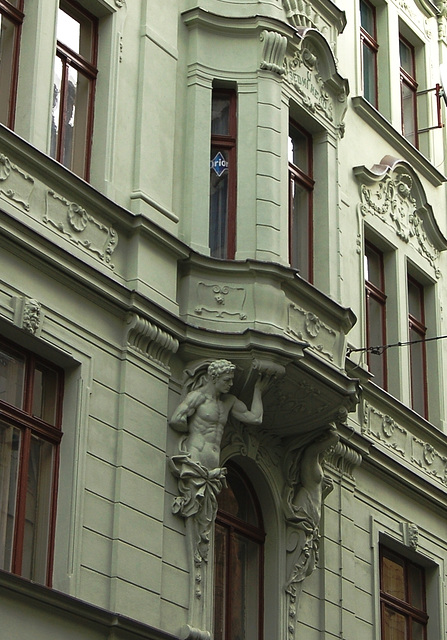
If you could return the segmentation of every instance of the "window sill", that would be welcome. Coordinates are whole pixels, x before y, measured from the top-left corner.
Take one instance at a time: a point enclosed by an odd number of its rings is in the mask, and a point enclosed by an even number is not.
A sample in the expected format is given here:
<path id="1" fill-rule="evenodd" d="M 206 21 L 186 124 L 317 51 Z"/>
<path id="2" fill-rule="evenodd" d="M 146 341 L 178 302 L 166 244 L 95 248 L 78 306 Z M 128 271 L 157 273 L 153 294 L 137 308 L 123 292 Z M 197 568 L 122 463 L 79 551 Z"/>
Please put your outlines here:
<path id="1" fill-rule="evenodd" d="M 400 134 L 382 114 L 378 111 L 366 100 L 361 96 L 356 96 L 351 99 L 354 109 L 363 120 L 374 128 L 386 141 L 390 143 L 401 156 L 405 160 L 411 164 L 413 168 L 426 178 L 436 187 L 442 185 L 447 179 L 442 173 L 437 170 L 429 160 Z"/>

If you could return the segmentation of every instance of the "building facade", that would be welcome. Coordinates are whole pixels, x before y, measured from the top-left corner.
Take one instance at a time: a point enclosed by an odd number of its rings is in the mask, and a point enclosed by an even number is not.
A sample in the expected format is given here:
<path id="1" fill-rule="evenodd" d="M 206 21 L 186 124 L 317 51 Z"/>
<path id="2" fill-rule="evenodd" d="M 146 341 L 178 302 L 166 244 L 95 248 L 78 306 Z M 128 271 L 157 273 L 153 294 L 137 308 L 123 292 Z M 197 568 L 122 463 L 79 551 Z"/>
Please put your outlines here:
<path id="1" fill-rule="evenodd" d="M 427 0 L 325 0 L 0 0 L 0 637 L 229 640 L 296 639 L 437 640 L 447 637 L 447 408 L 445 400 L 447 231 L 446 150 L 447 14 L 445 5 Z"/>

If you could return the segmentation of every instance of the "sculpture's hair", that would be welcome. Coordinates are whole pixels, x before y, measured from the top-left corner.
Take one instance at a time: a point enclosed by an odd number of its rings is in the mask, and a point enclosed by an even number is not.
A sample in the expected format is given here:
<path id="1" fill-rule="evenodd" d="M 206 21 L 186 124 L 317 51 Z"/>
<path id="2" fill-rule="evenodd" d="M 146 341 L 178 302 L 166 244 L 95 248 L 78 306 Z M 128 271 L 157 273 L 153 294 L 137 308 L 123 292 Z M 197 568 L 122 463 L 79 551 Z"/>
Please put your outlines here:
<path id="1" fill-rule="evenodd" d="M 224 359 L 219 359 L 221 360 L 216 360 L 211 363 L 208 367 L 207 372 L 211 379 L 215 380 L 222 375 L 235 372 L 236 366 L 229 361 Z"/>

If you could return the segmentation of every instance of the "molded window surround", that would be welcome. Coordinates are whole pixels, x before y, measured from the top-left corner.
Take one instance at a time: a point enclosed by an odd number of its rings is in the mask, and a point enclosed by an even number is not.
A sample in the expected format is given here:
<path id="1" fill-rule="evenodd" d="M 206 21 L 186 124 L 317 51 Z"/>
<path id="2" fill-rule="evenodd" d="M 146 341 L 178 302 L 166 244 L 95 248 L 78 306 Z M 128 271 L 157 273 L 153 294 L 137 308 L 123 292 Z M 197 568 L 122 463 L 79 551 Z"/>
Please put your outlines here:
<path id="1" fill-rule="evenodd" d="M 24 0 L 0 0 L 0 122 L 10 128 L 14 128 L 19 59 L 20 40 L 22 24 L 24 19 L 23 6 Z"/>
<path id="2" fill-rule="evenodd" d="M 13 344 L 2 340 L 0 344 L 0 567 L 33 581 L 51 586 L 52 572 L 59 450 L 61 438 L 63 379 L 62 371 L 32 353 L 19 348 Z"/>

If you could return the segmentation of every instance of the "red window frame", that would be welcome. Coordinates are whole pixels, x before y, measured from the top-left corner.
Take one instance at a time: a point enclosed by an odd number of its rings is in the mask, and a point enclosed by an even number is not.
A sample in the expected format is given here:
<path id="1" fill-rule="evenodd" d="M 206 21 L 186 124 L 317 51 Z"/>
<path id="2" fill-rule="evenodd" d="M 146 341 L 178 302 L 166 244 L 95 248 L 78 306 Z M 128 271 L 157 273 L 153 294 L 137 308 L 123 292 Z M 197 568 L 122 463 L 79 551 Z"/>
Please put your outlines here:
<path id="1" fill-rule="evenodd" d="M 412 630 L 416 624 L 419 628 L 418 639 L 422 638 L 420 634 L 422 630 L 423 640 L 427 640 L 427 630 L 428 618 L 426 606 L 425 572 L 424 568 L 412 562 L 406 558 L 381 545 L 380 550 L 380 594 L 381 616 L 381 640 L 391 640 L 396 637 L 390 628 L 390 620 L 394 617 L 400 620 L 400 630 L 404 631 L 406 640 L 417 640 Z M 414 605 L 419 599 L 419 606 Z"/>
<path id="2" fill-rule="evenodd" d="M 419 143 L 418 136 L 417 92 L 418 86 L 416 79 L 416 71 L 415 50 L 412 44 L 405 39 L 401 34 L 399 38 L 400 54 L 400 75 L 401 97 L 401 112 L 402 132 L 403 136 L 417 148 Z M 403 50 L 409 54 L 409 64 L 404 67 L 402 59 Z M 409 111 L 406 107 L 405 101 L 409 101 Z"/>
<path id="3" fill-rule="evenodd" d="M 363 93 L 364 97 L 376 108 L 378 108 L 378 75 L 377 71 L 378 67 L 377 61 L 379 46 L 377 39 L 376 7 L 367 0 L 360 0 L 360 11 L 361 21 L 360 32 L 361 54 Z M 372 22 L 372 27 L 366 24 L 365 15 L 362 11 L 362 6 L 367 10 Z M 373 82 L 372 96 L 367 86 L 368 74 L 372 74 Z M 366 59 L 368 54 L 370 54 L 370 63 Z"/>
<path id="4" fill-rule="evenodd" d="M 10 356 L 22 359 L 24 364 L 23 387 L 20 406 L 16 403 L 11 403 L 0 398 L 0 423 L 7 428 L 13 427 L 20 435 L 17 480 L 15 494 L 14 525 L 11 543 L 12 549 L 10 565 L 2 568 L 13 573 L 50 586 L 52 582 L 53 560 L 59 463 L 59 447 L 62 436 L 61 425 L 64 375 L 62 370 L 31 352 L 18 347 L 13 343 L 0 338 L 0 350 Z M 49 515 L 45 527 L 47 533 L 45 546 L 33 546 L 31 550 L 46 554 L 45 576 L 34 575 L 31 568 L 29 573 L 23 566 L 27 520 L 27 498 L 29 493 L 30 467 L 32 458 L 31 443 L 33 438 L 50 445 L 52 455 L 47 506 Z M 46 396 L 54 403 L 54 418 L 49 422 L 33 414 L 35 395 L 35 376 L 38 369 L 50 371 L 54 374 L 55 394 Z M 2 513 L 6 513 L 5 507 Z"/>
<path id="5" fill-rule="evenodd" d="M 10 129 L 14 129 L 18 78 L 19 63 L 20 43 L 22 24 L 24 19 L 23 6 L 24 0 L 18 0 L 14 3 L 8 2 L 8 0 L 0 0 L 0 15 L 13 24 L 14 32 L 14 40 L 12 48 L 12 64 L 10 70 L 10 78 L 8 84 L 8 90 L 4 92 L 5 88 L 0 81 L 1 94 L 0 97 L 1 102 L 0 105 L 1 110 L 5 110 L 4 116 L 0 120 L 5 125 Z M 0 79 L 2 75 L 1 63 L 0 65 Z"/>
<path id="6" fill-rule="evenodd" d="M 315 182 L 313 178 L 313 151 L 312 136 L 295 121 L 290 119 L 289 126 L 289 162 L 288 166 L 289 178 L 289 260 L 290 266 L 297 269 L 306 280 L 313 283 L 313 192 Z M 304 161 L 300 166 L 294 162 L 293 153 L 295 144 L 303 148 Z M 304 194 L 307 203 L 303 206 L 299 206 L 299 194 Z"/>
<path id="7" fill-rule="evenodd" d="M 212 111 L 217 101 L 222 100 L 228 102 L 228 126 L 225 133 L 218 133 L 213 130 L 213 120 L 211 127 L 210 174 L 210 194 L 209 237 L 210 255 L 217 258 L 234 260 L 236 251 L 236 219 L 237 197 L 237 93 L 231 89 L 212 89 Z M 213 160 L 220 151 L 227 159 L 227 167 L 219 177 L 212 167 Z"/>
<path id="8" fill-rule="evenodd" d="M 365 262 L 375 260 L 377 265 L 378 277 L 373 280 L 368 278 L 368 274 L 365 273 L 366 317 L 366 334 L 367 348 L 384 345 L 386 344 L 386 303 L 387 297 L 385 291 L 385 277 L 383 253 L 369 242 L 365 242 Z M 374 382 L 386 390 L 388 385 L 387 372 L 387 354 L 386 350 L 379 354 L 374 354 L 369 351 L 367 353 L 367 361 L 369 370 L 373 373 L 375 377 Z M 380 322 L 380 326 L 373 325 L 371 318 L 373 314 L 372 309 L 373 304 L 379 308 Z M 375 329 L 375 340 L 372 336 L 372 329 Z"/>
<path id="9" fill-rule="evenodd" d="M 230 462 L 227 466 L 228 472 L 227 476 L 229 489 L 224 489 L 219 497 L 219 510 L 216 517 L 215 542 L 215 564 L 214 611 L 215 627 L 213 636 L 215 640 L 233 640 L 235 628 L 244 628 L 239 626 L 241 622 L 238 618 L 238 607 L 242 600 L 238 591 L 238 581 L 237 576 L 241 575 L 241 565 L 237 551 L 238 547 L 237 540 L 242 539 L 253 545 L 258 554 L 257 565 L 258 585 L 251 583 L 247 585 L 251 597 L 257 585 L 258 593 L 256 619 L 257 629 L 256 640 L 263 640 L 264 598 L 264 546 L 265 534 L 260 506 L 253 488 L 249 480 L 240 467 Z M 238 517 L 221 506 L 225 503 L 225 498 L 231 490 L 232 481 L 237 480 L 239 487 L 244 489 L 236 495 L 239 506 L 248 504 L 255 519 L 254 523 Z M 244 609 L 249 610 L 248 602 Z M 254 634 L 249 637 L 255 638 Z"/>
<path id="10" fill-rule="evenodd" d="M 91 24 L 91 43 L 90 60 L 58 40 L 56 44 L 56 63 L 58 58 L 62 68 L 62 76 L 60 82 L 60 90 L 58 115 L 52 135 L 51 155 L 65 166 L 88 181 L 90 177 L 91 153 L 93 130 L 95 92 L 97 72 L 98 24 L 97 18 L 88 12 L 74 0 L 60 0 L 59 8 L 72 17 L 81 16 Z M 88 95 L 86 113 L 82 120 L 86 132 L 82 137 L 81 147 L 84 152 L 76 159 L 65 157 L 65 147 L 67 132 L 75 110 L 69 107 L 70 86 L 69 75 L 72 70 L 88 81 Z M 77 134 L 73 126 L 73 140 L 77 141 Z"/>
<path id="11" fill-rule="evenodd" d="M 426 357 L 426 346 L 425 341 L 427 332 L 427 328 L 425 324 L 425 317 L 424 288 L 417 280 L 408 275 L 408 291 L 409 307 L 408 320 L 409 342 L 417 342 L 414 344 L 410 344 L 410 370 L 411 392 L 411 405 L 414 410 L 421 414 L 424 418 L 428 418 L 427 366 Z M 413 304 L 409 301 L 416 301 Z"/>

